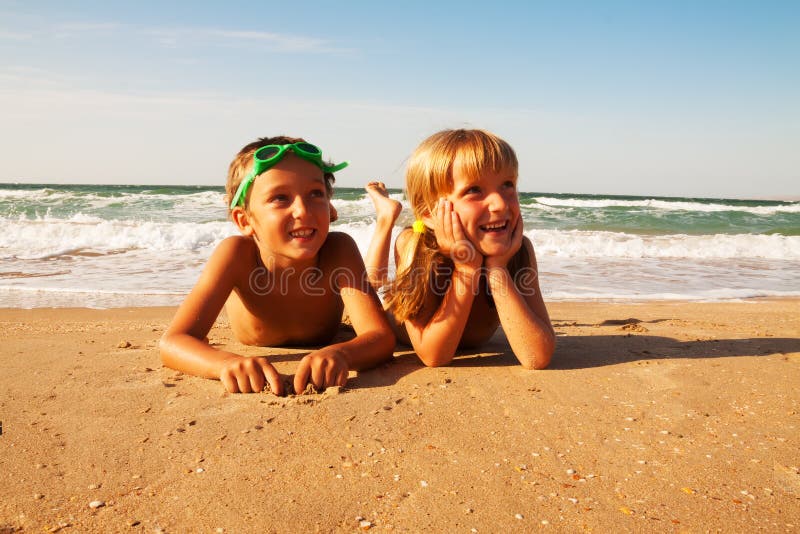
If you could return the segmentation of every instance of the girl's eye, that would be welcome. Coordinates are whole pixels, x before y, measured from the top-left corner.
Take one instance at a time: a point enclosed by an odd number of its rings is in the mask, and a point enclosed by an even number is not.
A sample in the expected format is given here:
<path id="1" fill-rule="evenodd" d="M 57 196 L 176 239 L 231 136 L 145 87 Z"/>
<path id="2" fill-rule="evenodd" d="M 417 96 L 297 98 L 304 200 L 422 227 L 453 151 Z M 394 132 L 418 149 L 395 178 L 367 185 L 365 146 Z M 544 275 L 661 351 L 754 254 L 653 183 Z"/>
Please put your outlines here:
<path id="1" fill-rule="evenodd" d="M 467 194 L 480 194 L 481 190 L 479 186 L 471 186 L 464 192 Z"/>

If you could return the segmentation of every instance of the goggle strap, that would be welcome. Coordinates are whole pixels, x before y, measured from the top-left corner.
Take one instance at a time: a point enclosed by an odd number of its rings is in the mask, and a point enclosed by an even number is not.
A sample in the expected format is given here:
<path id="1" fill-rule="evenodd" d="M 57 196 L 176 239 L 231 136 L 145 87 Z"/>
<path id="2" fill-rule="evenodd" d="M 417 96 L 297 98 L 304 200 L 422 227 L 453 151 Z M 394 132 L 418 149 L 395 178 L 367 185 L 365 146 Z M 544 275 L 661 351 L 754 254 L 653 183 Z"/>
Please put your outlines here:
<path id="1" fill-rule="evenodd" d="M 333 173 L 338 172 L 338 171 L 343 169 L 348 166 L 350 162 L 348 161 L 344 161 L 336 165 L 328 167 L 323 165 L 322 168 L 324 172 L 329 173 Z"/>
<path id="2" fill-rule="evenodd" d="M 243 179 L 238 188 L 231 202 L 230 209 L 234 209 L 239 203 L 244 203 L 244 198 L 246 195 L 247 190 L 255 177 L 255 170 L 253 170 Z"/>

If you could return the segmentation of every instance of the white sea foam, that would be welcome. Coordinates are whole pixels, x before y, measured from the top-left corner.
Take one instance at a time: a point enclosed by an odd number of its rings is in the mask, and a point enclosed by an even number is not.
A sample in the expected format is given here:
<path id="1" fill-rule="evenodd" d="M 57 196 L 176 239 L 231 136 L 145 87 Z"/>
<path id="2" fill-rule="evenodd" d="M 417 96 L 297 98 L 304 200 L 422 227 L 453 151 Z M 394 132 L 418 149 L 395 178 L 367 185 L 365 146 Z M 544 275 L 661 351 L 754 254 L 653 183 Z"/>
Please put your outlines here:
<path id="1" fill-rule="evenodd" d="M 672 201 L 657 199 L 634 200 L 612 199 L 589 199 L 542 197 L 535 197 L 536 202 L 543 207 L 549 208 L 556 207 L 568 208 L 572 207 L 579 208 L 636 207 L 670 211 L 717 212 L 742 212 L 763 215 L 771 215 L 782 212 L 789 213 L 800 213 L 800 202 L 781 205 L 757 206 L 750 206 L 679 201 Z M 535 204 L 527 207 L 537 207 Z"/>
<path id="2" fill-rule="evenodd" d="M 602 257 L 625 258 L 682 258 L 705 259 L 740 258 L 759 258 L 789 260 L 800 260 L 800 236 L 738 234 L 700 235 L 672 235 L 650 236 L 614 232 L 590 231 L 529 230 L 525 233 L 535 244 L 537 255 L 546 255 L 593 258 Z"/>
<path id="3" fill-rule="evenodd" d="M 0 221 L 4 229 L 0 236 L 0 258 L 37 259 L 51 258 L 81 251 L 101 254 L 136 249 L 144 249 L 159 253 L 174 250 L 193 250 L 214 246 L 227 236 L 235 234 L 236 230 L 230 222 L 187 223 L 143 222 L 104 220 L 89 216 L 78 214 L 68 219 L 62 220 L 47 219 L 31 220 L 20 219 Z"/>

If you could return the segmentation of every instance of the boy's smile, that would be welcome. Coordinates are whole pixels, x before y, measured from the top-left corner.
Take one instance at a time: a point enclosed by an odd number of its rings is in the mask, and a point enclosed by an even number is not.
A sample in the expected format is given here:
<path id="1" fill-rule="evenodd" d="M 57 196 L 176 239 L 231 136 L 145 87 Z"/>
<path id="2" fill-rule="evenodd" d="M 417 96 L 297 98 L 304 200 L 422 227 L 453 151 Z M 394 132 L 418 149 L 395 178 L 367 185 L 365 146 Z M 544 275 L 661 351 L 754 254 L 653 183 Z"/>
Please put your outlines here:
<path id="1" fill-rule="evenodd" d="M 242 232 L 255 237 L 264 260 L 270 259 L 275 267 L 303 267 L 296 262 L 313 264 L 328 235 L 330 219 L 330 205 L 322 170 L 315 165 L 292 154 L 288 154 L 280 162 L 256 178 L 251 188 L 246 219 L 247 223 Z"/>
<path id="2" fill-rule="evenodd" d="M 458 214 L 467 237 L 483 255 L 490 256 L 500 255 L 506 252 L 511 243 L 512 234 L 520 213 L 516 184 L 517 178 L 515 174 L 507 169 L 496 171 L 487 168 L 479 177 L 472 177 L 464 171 L 458 157 L 453 166 L 453 190 L 447 197 L 453 204 L 453 208 Z"/>

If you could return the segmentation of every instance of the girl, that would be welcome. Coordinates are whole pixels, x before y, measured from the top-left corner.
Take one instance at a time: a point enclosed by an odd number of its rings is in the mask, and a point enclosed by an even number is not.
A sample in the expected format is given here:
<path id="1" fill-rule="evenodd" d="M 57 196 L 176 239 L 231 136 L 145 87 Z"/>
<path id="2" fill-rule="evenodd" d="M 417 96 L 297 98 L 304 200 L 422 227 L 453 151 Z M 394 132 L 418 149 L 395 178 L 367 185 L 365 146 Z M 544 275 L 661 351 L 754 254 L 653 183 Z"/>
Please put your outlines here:
<path id="1" fill-rule="evenodd" d="M 406 192 L 416 220 L 397 237 L 395 251 L 396 279 L 386 287 L 386 306 L 400 327 L 397 333 L 400 339 L 410 343 L 427 366 L 445 365 L 451 362 L 457 349 L 477 346 L 487 341 L 501 323 L 514 354 L 525 369 L 541 369 L 547 366 L 554 351 L 555 335 L 539 289 L 536 260 L 532 244 L 524 235 L 516 186 L 518 165 L 514 151 L 505 141 L 488 132 L 480 130 L 444 130 L 433 135 L 421 143 L 410 159 L 406 177 Z M 365 261 L 370 280 L 376 286 L 385 286 L 392 227 L 400 211 L 398 203 L 389 198 L 382 183 L 370 182 L 366 188 L 376 207 L 377 227 Z"/>

